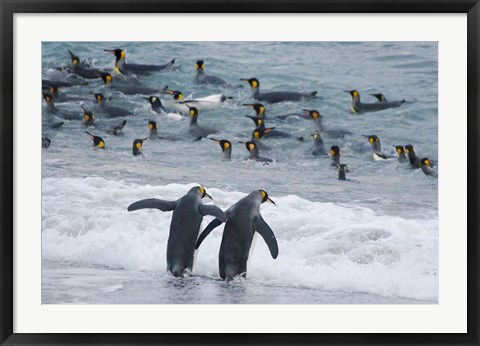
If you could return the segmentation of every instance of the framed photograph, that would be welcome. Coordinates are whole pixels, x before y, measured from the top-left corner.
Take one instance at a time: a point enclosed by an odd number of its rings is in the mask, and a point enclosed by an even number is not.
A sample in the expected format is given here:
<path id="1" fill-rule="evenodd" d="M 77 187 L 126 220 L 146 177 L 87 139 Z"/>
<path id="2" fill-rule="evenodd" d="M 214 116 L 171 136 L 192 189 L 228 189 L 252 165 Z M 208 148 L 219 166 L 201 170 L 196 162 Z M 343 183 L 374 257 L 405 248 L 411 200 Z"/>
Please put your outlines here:
<path id="1" fill-rule="evenodd" d="M 406 1 L 224 2 L 133 2 L 3 1 L 1 5 L 2 30 L 1 77 L 2 122 L 1 345 L 40 344 L 187 344 L 425 344 L 478 345 L 478 165 L 479 69 L 479 1 L 410 2 Z"/>

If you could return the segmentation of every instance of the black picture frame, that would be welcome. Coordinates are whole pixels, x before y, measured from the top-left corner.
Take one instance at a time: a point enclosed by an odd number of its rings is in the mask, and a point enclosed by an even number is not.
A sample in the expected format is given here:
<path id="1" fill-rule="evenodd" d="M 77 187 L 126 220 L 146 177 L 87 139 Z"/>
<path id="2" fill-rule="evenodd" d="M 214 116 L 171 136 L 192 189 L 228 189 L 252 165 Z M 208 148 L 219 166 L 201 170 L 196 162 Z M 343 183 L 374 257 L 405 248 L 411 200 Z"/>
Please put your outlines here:
<path id="1" fill-rule="evenodd" d="M 73 1 L 58 0 L 24 1 L 0 1 L 1 21 L 0 85 L 1 123 L 1 151 L 0 164 L 1 197 L 0 217 L 2 228 L 0 234 L 1 251 L 0 258 L 1 275 L 0 322 L 0 341 L 2 345 L 154 345 L 172 345 L 217 344 L 236 345 L 285 344 L 295 345 L 310 344 L 377 344 L 381 345 L 394 344 L 479 345 L 479 264 L 478 209 L 479 181 L 478 159 L 480 150 L 479 141 L 479 112 L 480 94 L 479 51 L 480 47 L 479 30 L 480 5 L 478 0 L 324 0 L 303 0 L 299 1 L 265 0 L 230 1 L 222 0 L 196 1 L 127 0 Z M 13 234 L 14 230 L 13 217 L 13 184 L 15 177 L 13 165 L 14 151 L 12 147 L 13 135 L 13 14 L 18 13 L 133 13 L 141 13 L 237 13 L 440 13 L 467 13 L 468 71 L 468 163 L 464 163 L 468 172 L 468 211 L 468 310 L 468 332 L 464 334 L 311 334 L 110 334 L 106 333 L 92 334 L 27 334 L 13 333 Z M 461 164 L 459 169 L 466 169 Z"/>

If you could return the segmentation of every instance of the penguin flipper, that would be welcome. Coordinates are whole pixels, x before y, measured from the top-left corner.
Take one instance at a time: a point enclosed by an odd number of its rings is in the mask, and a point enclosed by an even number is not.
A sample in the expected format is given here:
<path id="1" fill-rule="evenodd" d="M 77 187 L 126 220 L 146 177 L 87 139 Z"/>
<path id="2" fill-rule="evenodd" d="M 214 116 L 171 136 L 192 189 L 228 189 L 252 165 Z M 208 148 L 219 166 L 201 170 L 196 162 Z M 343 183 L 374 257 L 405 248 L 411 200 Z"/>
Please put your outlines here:
<path id="1" fill-rule="evenodd" d="M 204 230 L 200 235 L 196 242 L 195 249 L 198 249 L 201 244 L 206 237 L 217 227 L 223 223 L 220 219 L 216 218 L 215 218 Z"/>
<path id="2" fill-rule="evenodd" d="M 132 211 L 142 209 L 158 209 L 162 211 L 170 211 L 174 210 L 177 204 L 177 201 L 167 201 L 154 198 L 149 198 L 151 199 L 144 199 L 136 202 L 130 205 L 127 209 L 128 211 Z"/>
<path id="3" fill-rule="evenodd" d="M 268 225 L 261 216 L 262 215 L 258 215 L 258 216 L 254 218 L 254 227 L 257 232 L 262 236 L 266 243 L 267 244 L 272 256 L 272 258 L 276 259 L 278 255 L 279 251 L 277 242 L 274 234 L 270 227 Z"/>
<path id="4" fill-rule="evenodd" d="M 208 215 L 214 216 L 218 219 L 219 219 L 223 222 L 225 222 L 227 218 L 226 215 L 221 209 L 214 205 L 200 205 L 199 210 L 201 215 L 205 216 Z"/>

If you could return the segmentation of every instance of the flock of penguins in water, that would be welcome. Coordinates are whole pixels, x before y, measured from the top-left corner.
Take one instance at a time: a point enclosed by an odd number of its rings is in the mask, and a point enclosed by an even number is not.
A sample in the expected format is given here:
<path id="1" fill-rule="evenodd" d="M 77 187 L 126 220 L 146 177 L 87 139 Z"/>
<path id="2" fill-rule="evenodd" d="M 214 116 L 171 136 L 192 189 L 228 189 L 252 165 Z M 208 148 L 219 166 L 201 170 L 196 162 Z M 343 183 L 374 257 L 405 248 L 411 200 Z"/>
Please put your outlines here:
<path id="1" fill-rule="evenodd" d="M 84 96 L 59 92 L 60 88 L 87 85 L 89 80 L 102 78 L 105 86 L 104 92 L 120 92 L 126 96 L 140 95 L 150 103 L 152 114 L 176 113 L 190 118 L 189 130 L 192 140 L 208 138 L 221 146 L 223 161 L 231 158 L 232 144 L 229 140 L 210 137 L 218 131 L 199 125 L 197 120 L 201 111 L 216 108 L 224 102 L 232 102 L 230 97 L 220 94 L 194 99 L 186 99 L 181 91 L 165 88 L 152 88 L 144 86 L 139 77 L 175 68 L 175 59 L 163 65 L 135 64 L 126 61 L 125 49 L 104 50 L 115 55 L 113 74 L 95 67 L 69 50 L 71 64 L 57 68 L 61 73 L 61 78 L 42 79 L 43 97 L 46 103 L 46 111 L 42 118 L 42 147 L 46 149 L 52 142 L 48 134 L 62 127 L 65 121 L 81 121 L 95 148 L 104 149 L 107 143 L 97 132 L 105 132 L 111 135 L 120 135 L 127 120 L 119 122 L 113 119 L 134 115 L 131 110 L 115 105 L 114 99 L 101 93 L 92 93 L 92 100 L 96 105 L 90 110 L 84 107 L 84 102 L 89 100 Z M 278 255 L 278 246 L 274 233 L 260 214 L 260 205 L 266 201 L 275 204 L 264 189 L 253 191 L 225 211 L 215 206 L 201 203 L 204 197 L 212 198 L 202 186 L 195 186 L 186 195 L 175 201 L 169 201 L 153 198 L 141 200 L 130 205 L 128 211 L 151 208 L 167 211 L 173 211 L 167 247 L 167 270 L 179 278 L 192 271 L 195 251 L 213 229 L 225 222 L 219 257 L 219 274 L 222 279 L 231 280 L 237 276 L 246 277 L 248 256 L 255 231 L 259 233 L 265 241 L 274 260 Z M 240 80 L 249 84 L 254 102 L 242 105 L 252 108 L 256 115 L 250 117 L 256 125 L 250 141 L 240 142 L 248 151 L 250 159 L 268 164 L 271 159 L 260 156 L 260 152 L 265 148 L 264 139 L 276 137 L 281 138 L 291 137 L 289 134 L 265 125 L 265 121 L 283 121 L 291 116 L 308 119 L 314 123 L 312 156 L 330 156 L 332 166 L 338 167 L 338 180 L 347 180 L 348 165 L 340 162 L 341 152 L 339 146 L 333 145 L 328 152 L 322 138 L 322 133 L 331 138 L 342 138 L 353 133 L 340 129 L 325 129 L 320 112 L 314 109 L 305 109 L 301 112 L 275 116 L 266 115 L 264 104 L 282 102 L 300 102 L 317 98 L 316 92 L 301 92 L 285 91 L 261 92 L 259 79 L 254 78 Z M 413 146 L 394 145 L 399 161 L 409 165 L 414 169 L 421 169 L 427 176 L 438 177 L 434 161 L 417 156 Z M 352 99 L 350 109 L 354 113 L 374 112 L 401 106 L 406 100 L 388 101 L 383 94 L 372 94 L 378 101 L 373 103 L 362 103 L 358 90 L 349 90 Z M 195 83 L 236 89 L 239 85 L 231 84 L 218 76 L 205 74 L 204 61 L 198 60 L 195 66 L 196 70 Z M 380 139 L 375 135 L 366 135 L 366 139 L 370 143 L 373 160 L 385 160 L 395 158 L 390 154 L 382 151 Z M 157 122 L 150 119 L 148 126 L 150 133 L 149 139 L 176 141 L 186 139 L 174 134 L 159 134 Z M 134 139 L 132 150 L 133 156 L 143 156 L 142 149 L 144 138 Z M 202 219 L 206 214 L 216 217 L 199 236 Z M 160 93 L 171 99 L 161 103 Z M 101 115 L 102 122 L 95 121 L 95 114 Z"/>

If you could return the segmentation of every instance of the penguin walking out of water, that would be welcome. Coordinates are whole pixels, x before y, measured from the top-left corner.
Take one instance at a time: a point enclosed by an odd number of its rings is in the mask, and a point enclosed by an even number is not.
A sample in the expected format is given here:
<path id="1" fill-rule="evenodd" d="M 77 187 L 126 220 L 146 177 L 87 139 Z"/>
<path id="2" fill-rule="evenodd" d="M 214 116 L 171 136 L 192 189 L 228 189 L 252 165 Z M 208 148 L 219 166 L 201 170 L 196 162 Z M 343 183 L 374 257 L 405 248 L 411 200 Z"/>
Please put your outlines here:
<path id="1" fill-rule="evenodd" d="M 391 108 L 396 108 L 401 106 L 405 101 L 405 100 L 389 102 L 386 101 L 373 103 L 365 103 L 361 102 L 359 92 L 356 90 L 347 90 L 343 91 L 350 94 L 352 98 L 350 109 L 351 113 L 359 113 L 374 112 L 383 110 Z"/>
<path id="2" fill-rule="evenodd" d="M 226 221 L 226 215 L 219 207 L 212 205 L 206 205 L 202 203 L 202 199 L 206 197 L 212 199 L 203 187 L 197 186 L 190 189 L 187 194 L 175 201 L 169 201 L 153 198 L 138 201 L 130 205 L 126 210 L 133 211 L 141 209 L 158 209 L 162 211 L 173 211 L 167 246 L 167 270 L 172 273 L 175 277 L 183 277 L 186 271 L 191 271 L 193 266 L 195 247 L 201 224 L 204 216 L 209 215 L 213 216 L 222 222 Z"/>
<path id="3" fill-rule="evenodd" d="M 104 51 L 111 53 L 116 56 L 115 57 L 114 72 L 118 74 L 123 74 L 127 75 L 131 74 L 140 75 L 147 75 L 151 74 L 155 72 L 161 72 L 172 69 L 170 68 L 175 64 L 175 59 L 174 59 L 167 63 L 162 65 L 144 64 L 132 64 L 126 62 L 126 57 L 125 50 L 121 49 L 115 49 L 111 50 L 105 49 Z"/>
<path id="4" fill-rule="evenodd" d="M 231 159 L 232 146 L 230 141 L 226 140 L 220 140 L 212 138 L 210 138 L 212 141 L 219 144 L 222 150 L 222 160 L 227 160 Z"/>
<path id="5" fill-rule="evenodd" d="M 222 279 L 230 281 L 235 277 L 239 275 L 246 279 L 247 269 L 247 263 L 252 242 L 255 232 L 259 233 L 266 243 L 273 259 L 278 258 L 279 250 L 277 240 L 272 230 L 263 218 L 260 212 L 260 205 L 265 202 L 275 203 L 264 190 L 256 190 L 240 200 L 232 206 L 225 212 L 227 219 L 223 233 L 219 255 L 219 274 Z M 195 247 L 198 249 L 201 244 L 211 231 L 220 225 L 223 221 L 217 217 L 207 226 L 198 239 Z"/>
<path id="6" fill-rule="evenodd" d="M 252 78 L 248 79 L 241 79 L 241 81 L 248 82 L 251 88 L 252 93 L 252 97 L 256 100 L 271 103 L 283 102 L 288 101 L 301 101 L 310 100 L 316 98 L 317 91 L 303 93 L 299 92 L 279 91 L 263 93 L 260 92 L 260 81 L 256 78 Z"/>
<path id="7" fill-rule="evenodd" d="M 421 159 L 421 168 L 424 174 L 428 176 L 432 176 L 433 177 L 438 178 L 438 172 L 431 167 L 431 164 L 428 158 L 425 158 Z"/>
<path id="8" fill-rule="evenodd" d="M 409 162 L 409 159 L 406 154 L 404 147 L 400 145 L 393 145 L 397 153 L 399 162 Z"/>

